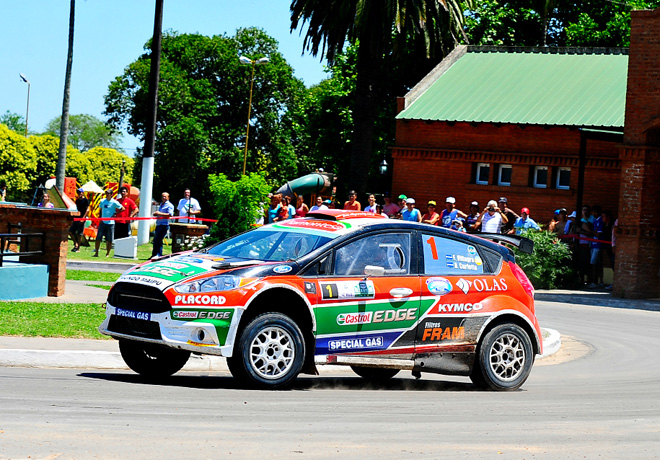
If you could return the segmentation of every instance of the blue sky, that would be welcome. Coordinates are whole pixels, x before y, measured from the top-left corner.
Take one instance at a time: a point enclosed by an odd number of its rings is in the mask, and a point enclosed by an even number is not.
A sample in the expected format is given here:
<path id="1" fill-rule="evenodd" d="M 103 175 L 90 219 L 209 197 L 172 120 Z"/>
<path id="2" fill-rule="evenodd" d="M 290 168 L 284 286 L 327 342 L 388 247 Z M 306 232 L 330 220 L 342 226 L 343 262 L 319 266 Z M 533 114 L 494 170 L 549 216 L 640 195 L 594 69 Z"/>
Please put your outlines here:
<path id="1" fill-rule="evenodd" d="M 26 116 L 27 84 L 20 79 L 19 73 L 23 73 L 30 81 L 29 130 L 42 131 L 50 120 L 61 114 L 68 39 L 69 0 L 0 0 L 0 113 L 4 114 L 7 110 Z M 142 53 L 144 44 L 152 36 L 155 5 L 155 0 L 77 0 L 70 109 L 70 114 L 91 114 L 103 120 L 103 98 L 111 81 Z M 279 49 L 294 70 L 296 76 L 309 87 L 325 78 L 324 63 L 308 54 L 302 55 L 303 39 L 299 29 L 290 34 L 290 0 L 164 0 L 163 30 L 171 29 L 183 33 L 200 33 L 206 35 L 226 34 L 232 37 L 238 28 L 255 26 L 260 28 L 279 42 Z M 124 146 L 128 152 L 141 144 L 139 140 L 125 135 Z"/>

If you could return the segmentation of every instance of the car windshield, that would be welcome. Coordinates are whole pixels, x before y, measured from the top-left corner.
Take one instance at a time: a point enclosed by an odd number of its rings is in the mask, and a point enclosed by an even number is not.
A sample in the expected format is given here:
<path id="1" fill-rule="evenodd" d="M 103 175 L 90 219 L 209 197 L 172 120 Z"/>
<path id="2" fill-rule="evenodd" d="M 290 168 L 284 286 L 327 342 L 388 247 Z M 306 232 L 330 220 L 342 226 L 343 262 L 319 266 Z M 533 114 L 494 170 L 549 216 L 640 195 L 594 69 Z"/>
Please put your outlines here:
<path id="1" fill-rule="evenodd" d="M 209 249 L 209 254 L 255 260 L 272 261 L 278 261 L 295 260 L 324 245 L 329 242 L 331 238 L 315 234 L 267 229 L 258 229 L 237 236 L 221 243 Z"/>

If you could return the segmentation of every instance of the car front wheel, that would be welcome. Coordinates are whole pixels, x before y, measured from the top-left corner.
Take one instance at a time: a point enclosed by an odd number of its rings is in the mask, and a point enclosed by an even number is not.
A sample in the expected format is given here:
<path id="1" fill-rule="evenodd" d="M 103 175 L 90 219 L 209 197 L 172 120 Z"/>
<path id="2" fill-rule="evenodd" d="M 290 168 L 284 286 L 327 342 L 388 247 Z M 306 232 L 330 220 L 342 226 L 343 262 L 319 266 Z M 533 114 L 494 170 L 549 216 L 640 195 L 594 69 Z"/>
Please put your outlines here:
<path id="1" fill-rule="evenodd" d="M 288 387 L 296 378 L 302 369 L 305 357 L 305 347 L 303 335 L 295 322 L 285 315 L 278 313 L 265 313 L 254 318 L 243 330 L 238 341 L 236 350 L 229 366 L 232 375 L 240 381 L 246 381 L 252 386 L 267 389 L 280 389 Z"/>
<path id="2" fill-rule="evenodd" d="M 510 323 L 496 326 L 485 335 L 480 344 L 475 365 L 471 378 L 475 385 L 490 388 L 494 390 L 514 390 L 519 388 L 527 379 L 531 371 L 535 356 L 529 336 L 521 327 Z"/>
<path id="3" fill-rule="evenodd" d="M 168 377 L 179 371 L 187 362 L 191 352 L 161 346 L 148 343 L 128 340 L 119 340 L 119 349 L 122 357 L 126 364 L 135 372 L 147 378 L 157 378 Z"/>

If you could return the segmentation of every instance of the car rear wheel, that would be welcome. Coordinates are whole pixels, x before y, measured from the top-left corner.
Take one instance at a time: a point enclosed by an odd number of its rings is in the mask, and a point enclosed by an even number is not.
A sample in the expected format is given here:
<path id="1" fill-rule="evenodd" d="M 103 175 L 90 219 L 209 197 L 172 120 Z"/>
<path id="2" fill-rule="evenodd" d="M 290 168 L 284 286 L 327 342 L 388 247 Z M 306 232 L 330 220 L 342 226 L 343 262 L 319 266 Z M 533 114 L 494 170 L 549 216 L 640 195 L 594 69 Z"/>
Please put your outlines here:
<path id="1" fill-rule="evenodd" d="M 379 382 L 387 380 L 392 378 L 399 373 L 399 369 L 369 367 L 351 366 L 351 369 L 359 376 L 368 381 L 373 382 Z"/>
<path id="2" fill-rule="evenodd" d="M 142 342 L 127 340 L 119 340 L 119 349 L 122 357 L 126 364 L 135 372 L 147 378 L 157 378 L 168 377 L 179 371 L 187 362 L 190 356 L 190 352 Z"/>
<path id="3" fill-rule="evenodd" d="M 475 385 L 496 390 L 516 390 L 525 382 L 529 375 L 535 358 L 530 338 L 522 328 L 514 324 L 507 323 L 495 327 L 486 334 L 480 343 L 477 355 L 477 361 L 470 377 Z"/>
<path id="4" fill-rule="evenodd" d="M 266 313 L 256 317 L 244 328 L 237 343 L 234 357 L 228 360 L 228 366 L 233 376 L 240 381 L 245 381 L 252 386 L 267 389 L 282 389 L 287 387 L 296 379 L 302 368 L 305 357 L 305 346 L 303 336 L 296 323 L 287 316 L 279 313 Z"/>

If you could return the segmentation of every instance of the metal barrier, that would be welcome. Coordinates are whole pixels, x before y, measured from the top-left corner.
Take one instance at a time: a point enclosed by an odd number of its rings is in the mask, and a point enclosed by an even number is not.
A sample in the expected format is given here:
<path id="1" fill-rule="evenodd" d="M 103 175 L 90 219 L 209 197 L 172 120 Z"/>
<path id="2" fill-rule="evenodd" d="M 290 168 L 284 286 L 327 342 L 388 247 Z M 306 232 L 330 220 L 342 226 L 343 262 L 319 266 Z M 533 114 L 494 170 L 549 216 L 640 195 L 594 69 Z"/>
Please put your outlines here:
<path id="1" fill-rule="evenodd" d="M 40 255 L 45 254 L 45 242 L 44 233 L 20 233 L 22 227 L 22 223 L 14 224 L 9 223 L 8 226 L 9 233 L 0 233 L 0 267 L 3 267 L 4 257 Z M 36 250 L 30 250 L 30 242 L 37 238 L 41 240 L 40 245 L 40 249 Z M 21 247 L 19 252 L 5 252 L 12 243 Z M 13 228 L 17 228 L 20 231 L 16 234 L 11 232 Z"/>

